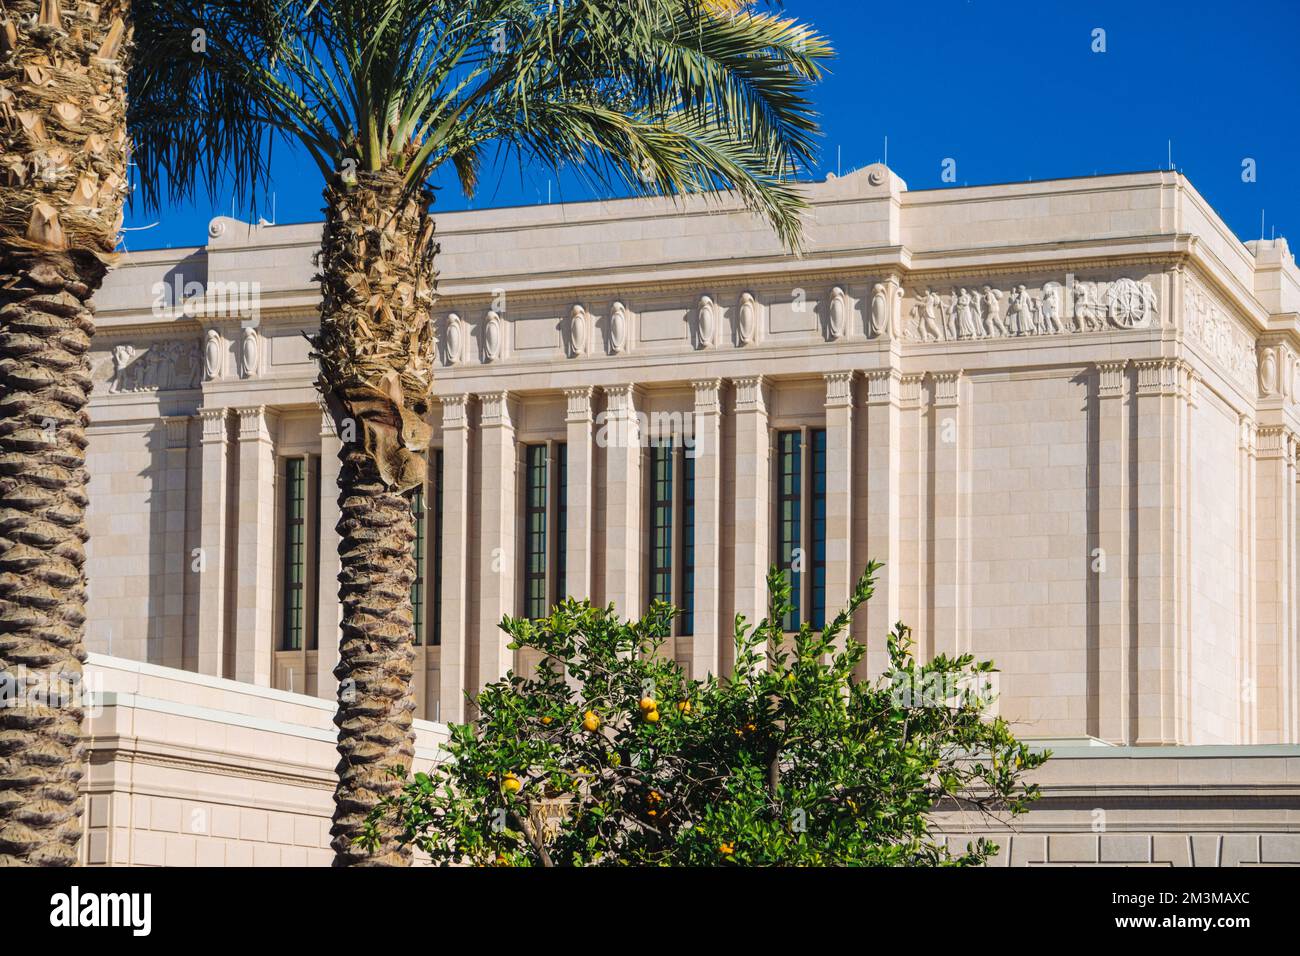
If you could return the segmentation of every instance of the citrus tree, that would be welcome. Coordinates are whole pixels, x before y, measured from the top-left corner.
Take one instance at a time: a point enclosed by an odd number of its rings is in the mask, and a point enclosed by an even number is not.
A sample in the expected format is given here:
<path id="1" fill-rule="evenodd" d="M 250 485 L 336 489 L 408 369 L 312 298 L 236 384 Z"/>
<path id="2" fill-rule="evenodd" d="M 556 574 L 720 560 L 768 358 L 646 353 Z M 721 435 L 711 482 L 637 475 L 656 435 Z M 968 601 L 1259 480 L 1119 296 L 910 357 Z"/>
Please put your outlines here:
<path id="1" fill-rule="evenodd" d="M 533 678 L 511 673 L 480 692 L 476 723 L 452 726 L 445 761 L 413 777 L 371 815 L 369 837 L 396 819 L 404 838 L 439 862 L 502 865 L 967 865 L 981 863 L 998 849 L 982 839 L 955 854 L 934 838 L 930 812 L 943 805 L 1015 815 L 1025 810 L 1038 791 L 1022 777 L 1048 757 L 1016 740 L 1004 719 L 991 715 L 993 665 L 965 655 L 917 661 L 907 627 L 898 624 L 886 638 L 889 664 L 882 675 L 866 682 L 853 677 L 867 646 L 844 635 L 852 613 L 871 597 L 877 565 L 872 562 L 859 580 L 848 605 L 824 630 L 783 634 L 780 623 L 790 609 L 790 587 L 782 571 L 769 572 L 770 615 L 751 629 L 737 616 L 735 667 L 724 679 L 689 680 L 678 665 L 658 652 L 676 612 L 659 602 L 640 621 L 620 622 L 611 609 L 568 600 L 544 620 L 503 619 L 514 648 L 532 648 L 546 655 Z"/>

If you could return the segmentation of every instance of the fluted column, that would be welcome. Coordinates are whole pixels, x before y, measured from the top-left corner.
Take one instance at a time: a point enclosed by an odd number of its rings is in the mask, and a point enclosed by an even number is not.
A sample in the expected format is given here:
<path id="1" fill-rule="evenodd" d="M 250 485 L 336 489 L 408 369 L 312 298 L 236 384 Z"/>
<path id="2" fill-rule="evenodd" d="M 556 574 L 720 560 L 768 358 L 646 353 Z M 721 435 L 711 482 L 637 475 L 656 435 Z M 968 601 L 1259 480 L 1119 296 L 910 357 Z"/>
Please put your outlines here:
<path id="1" fill-rule="evenodd" d="M 861 542 L 852 571 L 857 575 L 871 559 L 879 561 L 885 565 L 877 575 L 874 594 L 865 609 L 860 609 L 854 623 L 859 639 L 868 642 L 868 652 L 859 668 L 859 677 L 879 675 L 887 666 L 887 650 L 883 637 L 901 617 L 900 594 L 901 447 L 900 374 L 894 367 L 865 372 L 858 434 L 864 439 L 854 444 L 855 471 L 863 476 L 865 488 L 859 487 L 854 512 L 855 540 Z"/>
<path id="2" fill-rule="evenodd" d="M 1128 744 L 1131 740 L 1131 693 L 1132 687 L 1130 611 L 1130 568 L 1128 532 L 1130 519 L 1129 440 L 1126 361 L 1098 363 L 1096 377 L 1097 410 L 1096 517 L 1096 543 L 1089 557 L 1089 569 L 1095 583 L 1096 604 L 1097 686 L 1088 690 L 1097 695 L 1097 736 L 1115 744 Z"/>
<path id="3" fill-rule="evenodd" d="M 198 597 L 198 644 L 197 667 L 200 673 L 216 676 L 226 676 L 227 638 L 227 605 L 225 565 L 227 530 L 226 504 L 229 461 L 228 432 L 228 410 L 224 408 L 202 408 L 198 414 L 201 424 L 201 511 L 198 553 L 190 554 L 187 566 L 190 572 L 199 574 Z"/>
<path id="4" fill-rule="evenodd" d="M 275 474 L 275 459 L 266 406 L 259 405 L 237 408 L 239 431 L 237 563 L 233 678 L 261 686 L 271 685 L 274 630 L 273 608 L 276 571 L 274 564 L 274 536 L 276 525 L 276 496 L 279 490 Z"/>
<path id="5" fill-rule="evenodd" d="M 469 602 L 467 563 L 469 554 L 469 511 L 470 463 L 468 415 L 469 395 L 446 395 L 442 398 L 443 432 L 443 465 L 442 578 L 439 719 L 445 722 L 465 722 L 465 695 L 469 687 L 467 665 L 467 630 Z"/>
<path id="6" fill-rule="evenodd" d="M 635 386 L 629 384 L 604 388 L 607 398 L 606 419 L 600 433 L 603 437 L 606 457 L 605 524 L 605 600 L 614 604 L 616 613 L 625 618 L 640 617 L 646 603 L 641 583 L 641 557 L 643 549 L 641 522 L 642 502 L 641 436 L 635 408 L 637 393 Z"/>
<path id="7" fill-rule="evenodd" d="M 691 677 L 697 679 L 722 672 L 720 623 L 721 573 L 722 441 L 721 431 L 722 383 L 717 378 L 693 382 L 695 397 L 693 431 L 693 445 L 688 451 L 694 458 L 694 545 L 695 549 L 693 634 L 691 638 Z"/>
<path id="8" fill-rule="evenodd" d="M 564 390 L 567 401 L 566 427 L 567 463 L 566 516 L 567 520 L 566 579 L 567 595 L 579 600 L 590 598 L 593 592 L 593 441 L 592 386 L 583 386 Z"/>
<path id="9" fill-rule="evenodd" d="M 339 453 L 341 445 L 332 416 L 327 412 L 321 415 L 320 442 L 319 521 L 319 578 L 317 602 L 317 644 L 316 695 L 333 701 L 337 694 L 337 680 L 333 672 L 338 662 L 341 636 L 338 574 L 340 569 L 338 523 L 340 515 L 338 504 Z"/>
<path id="10" fill-rule="evenodd" d="M 160 612 L 160 647 L 150 649 L 149 659 L 168 667 L 181 668 L 185 666 L 184 630 L 185 626 L 185 587 L 189 564 L 186 548 L 188 461 L 190 416 L 164 417 L 164 443 L 160 504 L 163 521 L 162 534 L 163 572 L 155 582 L 162 596 Z"/>
<path id="11" fill-rule="evenodd" d="M 771 503 L 770 442 L 766 384 L 761 375 L 735 380 L 735 446 L 734 531 L 735 611 L 745 616 L 748 625 L 755 624 L 766 616 L 768 608 L 766 576 L 772 553 L 769 530 Z"/>
<path id="12" fill-rule="evenodd" d="M 854 484 L 853 416 L 854 372 L 826 373 L 825 423 L 826 427 L 826 540 L 825 545 L 826 597 L 826 619 L 828 624 L 847 603 L 858 570 L 852 567 L 853 514 Z"/>
<path id="13" fill-rule="evenodd" d="M 508 391 L 484 393 L 481 397 L 481 508 L 479 574 L 480 596 L 478 621 L 479 667 L 476 691 L 487 683 L 503 677 L 512 665 L 513 656 L 508 647 L 509 638 L 498 626 L 503 614 L 516 614 L 516 564 L 518 552 L 516 545 L 517 476 L 515 436 Z"/>

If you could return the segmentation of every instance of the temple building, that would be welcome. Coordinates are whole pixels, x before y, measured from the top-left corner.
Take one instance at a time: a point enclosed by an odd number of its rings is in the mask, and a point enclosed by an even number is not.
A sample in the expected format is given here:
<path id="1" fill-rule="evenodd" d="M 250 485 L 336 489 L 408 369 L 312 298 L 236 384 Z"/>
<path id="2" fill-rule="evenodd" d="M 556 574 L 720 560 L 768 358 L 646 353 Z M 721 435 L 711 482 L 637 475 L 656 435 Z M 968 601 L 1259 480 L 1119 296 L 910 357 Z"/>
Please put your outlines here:
<path id="1" fill-rule="evenodd" d="M 912 626 L 923 655 L 971 653 L 998 665 L 999 710 L 1022 736 L 1052 745 L 1046 797 L 1004 862 L 1300 862 L 1294 800 L 1300 792 L 1300 273 L 1284 239 L 1240 242 L 1187 180 L 1173 171 L 912 191 L 887 167 L 875 165 L 809 186 L 806 247 L 794 256 L 733 199 L 619 200 L 439 214 L 438 355 L 428 484 L 417 497 L 417 684 L 426 740 L 465 717 L 466 695 L 513 668 L 526 668 L 496 625 L 503 614 L 539 615 L 567 594 L 638 615 L 657 597 L 682 608 L 668 650 L 695 677 L 729 667 L 733 616 L 763 617 L 769 564 L 789 569 L 797 598 L 787 629 L 833 616 L 870 558 L 885 562 L 874 598 L 852 623 L 852 638 L 868 643 L 867 676 L 883 668 L 884 636 L 896 620 Z M 220 721 L 220 695 L 270 701 L 257 721 L 298 707 L 328 773 L 328 703 L 335 696 L 338 438 L 317 397 L 309 343 L 320 292 L 312 277 L 321 224 L 268 226 L 215 218 L 206 247 L 129 253 L 99 295 L 90 440 L 89 649 L 124 708 L 161 700 L 177 721 L 191 685 L 212 699 L 185 719 Z M 92 862 L 138 862 L 118 783 L 127 758 L 104 758 L 102 815 L 88 817 Z M 1079 800 L 1114 801 L 1167 782 L 1165 801 L 1099 830 Z M 1221 805 L 1192 827 L 1177 812 L 1203 806 L 1208 783 L 1224 783 Z M 167 830 L 149 852 L 169 853 L 170 837 L 193 839 L 198 863 L 218 839 Z M 238 777 L 241 752 L 228 733 L 210 747 Z M 224 837 L 223 862 L 244 861 L 243 837 Z"/>

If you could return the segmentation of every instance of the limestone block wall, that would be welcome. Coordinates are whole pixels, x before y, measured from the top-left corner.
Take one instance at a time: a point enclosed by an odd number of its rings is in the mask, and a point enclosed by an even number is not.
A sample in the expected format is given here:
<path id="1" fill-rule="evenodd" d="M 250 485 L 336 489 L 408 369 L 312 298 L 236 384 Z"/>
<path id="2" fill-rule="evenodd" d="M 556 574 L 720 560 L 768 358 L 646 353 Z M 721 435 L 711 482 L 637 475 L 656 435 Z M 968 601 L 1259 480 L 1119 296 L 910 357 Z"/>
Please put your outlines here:
<path id="1" fill-rule="evenodd" d="M 336 756 L 332 703 L 312 697 L 140 662 L 95 654 L 87 663 L 86 678 L 91 694 L 84 730 L 87 753 L 81 852 L 85 865 L 202 866 L 328 866 L 334 856 L 328 848 Z M 446 735 L 445 726 L 417 720 L 416 768 L 428 766 Z"/>

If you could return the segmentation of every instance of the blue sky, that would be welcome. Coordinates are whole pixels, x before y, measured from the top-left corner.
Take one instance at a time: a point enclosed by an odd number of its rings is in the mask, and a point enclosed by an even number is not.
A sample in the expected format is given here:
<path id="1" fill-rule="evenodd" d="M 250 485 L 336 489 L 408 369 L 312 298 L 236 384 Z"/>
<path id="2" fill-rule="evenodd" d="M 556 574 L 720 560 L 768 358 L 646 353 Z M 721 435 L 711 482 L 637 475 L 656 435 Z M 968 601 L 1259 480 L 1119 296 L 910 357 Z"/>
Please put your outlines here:
<path id="1" fill-rule="evenodd" d="M 837 52 L 829 77 L 814 92 L 825 135 L 818 178 L 883 159 L 888 136 L 888 162 L 912 188 L 941 188 L 944 160 L 954 159 L 957 185 L 1078 176 L 1167 167 L 1171 140 L 1173 161 L 1243 240 L 1259 237 L 1262 209 L 1266 232 L 1300 241 L 1300 117 L 1296 99 L 1300 84 L 1300 4 L 1293 0 L 1150 2 L 1022 0 L 913 0 L 909 3 L 842 0 L 785 0 L 786 12 L 815 25 L 830 38 Z M 583 185 L 549 171 L 511 166 L 488 175 L 472 205 L 446 179 L 435 209 L 450 210 L 547 202 L 594 198 Z M 201 245 L 212 215 L 248 216 L 247 210 L 205 198 L 150 214 L 137 206 L 128 210 L 127 227 L 126 241 L 127 249 Z M 320 178 L 308 160 L 277 148 L 273 192 L 277 223 L 320 219 Z M 1105 30 L 1105 53 L 1092 52 L 1094 29 Z M 1256 181 L 1242 182 L 1245 159 L 1255 160 Z M 257 210 L 269 219 L 273 202 L 268 194 Z"/>

